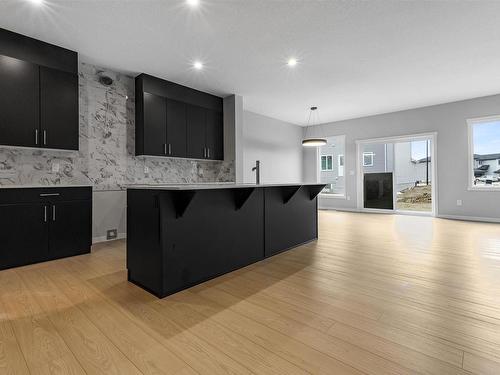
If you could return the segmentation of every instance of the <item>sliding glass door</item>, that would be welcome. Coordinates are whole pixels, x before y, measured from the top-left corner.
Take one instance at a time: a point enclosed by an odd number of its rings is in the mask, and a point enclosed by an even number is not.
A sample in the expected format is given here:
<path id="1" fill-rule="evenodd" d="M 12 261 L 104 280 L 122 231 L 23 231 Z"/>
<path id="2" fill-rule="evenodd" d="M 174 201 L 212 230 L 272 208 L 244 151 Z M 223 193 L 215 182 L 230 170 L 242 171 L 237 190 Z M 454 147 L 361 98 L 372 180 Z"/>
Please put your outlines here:
<path id="1" fill-rule="evenodd" d="M 360 181 L 362 192 L 362 208 L 369 210 L 380 210 L 392 212 L 411 213 L 433 213 L 433 193 L 432 184 L 433 168 L 431 152 L 433 148 L 432 137 L 403 137 L 392 140 L 376 141 L 363 141 L 358 149 L 361 175 Z"/>

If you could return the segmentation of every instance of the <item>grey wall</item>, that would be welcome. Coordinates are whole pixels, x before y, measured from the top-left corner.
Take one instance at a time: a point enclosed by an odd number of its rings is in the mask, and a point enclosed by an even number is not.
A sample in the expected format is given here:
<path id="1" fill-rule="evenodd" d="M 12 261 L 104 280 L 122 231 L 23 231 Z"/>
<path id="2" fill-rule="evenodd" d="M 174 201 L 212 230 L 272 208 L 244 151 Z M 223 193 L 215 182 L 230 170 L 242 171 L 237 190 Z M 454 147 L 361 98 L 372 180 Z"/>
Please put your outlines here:
<path id="1" fill-rule="evenodd" d="M 255 183 L 255 172 L 251 172 L 256 160 L 261 160 L 261 183 L 276 183 L 299 182 L 303 181 L 302 166 L 302 128 L 298 126 L 248 111 L 244 111 L 243 116 L 243 181 L 246 183 Z"/>
<path id="2" fill-rule="evenodd" d="M 467 119 L 500 114 L 500 95 L 479 98 L 427 107 L 325 124 L 321 127 L 314 126 L 311 133 L 319 136 L 346 135 L 346 195 L 351 199 L 320 199 L 320 207 L 353 209 L 357 207 L 356 175 L 349 173 L 356 171 L 356 140 L 395 136 L 401 136 L 420 133 L 437 132 L 437 153 L 436 162 L 438 185 L 438 214 L 443 215 L 500 219 L 500 192 L 468 191 L 468 144 Z M 316 181 L 314 175 L 316 159 L 313 155 L 313 151 L 307 150 L 304 154 L 304 175 L 308 181 Z M 463 201 L 462 207 L 456 204 L 458 198 Z"/>

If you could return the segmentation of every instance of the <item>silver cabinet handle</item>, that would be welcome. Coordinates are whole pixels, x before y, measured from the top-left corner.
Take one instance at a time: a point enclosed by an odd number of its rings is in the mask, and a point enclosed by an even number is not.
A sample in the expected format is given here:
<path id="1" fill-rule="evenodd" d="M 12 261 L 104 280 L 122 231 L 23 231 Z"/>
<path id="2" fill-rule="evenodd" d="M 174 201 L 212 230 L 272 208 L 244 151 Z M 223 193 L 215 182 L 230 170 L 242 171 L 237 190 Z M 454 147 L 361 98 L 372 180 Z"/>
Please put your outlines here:
<path id="1" fill-rule="evenodd" d="M 56 207 L 54 204 L 52 207 L 52 221 L 54 221 L 55 223 L 56 219 Z"/>
<path id="2" fill-rule="evenodd" d="M 164 155 L 167 155 L 167 144 L 164 144 L 164 151 L 163 149 Z"/>
<path id="3" fill-rule="evenodd" d="M 207 158 L 210 158 L 210 148 L 207 148 Z"/>
<path id="4" fill-rule="evenodd" d="M 42 197 L 58 196 L 61 194 L 59 193 L 43 193 L 38 196 Z"/>
<path id="5" fill-rule="evenodd" d="M 44 221 L 46 224 L 47 220 L 47 206 L 44 206 Z"/>
<path id="6" fill-rule="evenodd" d="M 168 147 L 168 154 L 171 155 L 171 145 L 169 142 Z"/>
<path id="7" fill-rule="evenodd" d="M 45 130 L 43 130 L 43 144 L 46 145 L 47 145 L 47 131 Z"/>
<path id="8" fill-rule="evenodd" d="M 205 146 L 204 149 L 204 158 L 208 157 L 205 155 L 207 155 L 206 148 Z"/>
<path id="9" fill-rule="evenodd" d="M 39 134 L 38 133 L 38 129 L 35 129 L 35 145 L 38 145 Z"/>

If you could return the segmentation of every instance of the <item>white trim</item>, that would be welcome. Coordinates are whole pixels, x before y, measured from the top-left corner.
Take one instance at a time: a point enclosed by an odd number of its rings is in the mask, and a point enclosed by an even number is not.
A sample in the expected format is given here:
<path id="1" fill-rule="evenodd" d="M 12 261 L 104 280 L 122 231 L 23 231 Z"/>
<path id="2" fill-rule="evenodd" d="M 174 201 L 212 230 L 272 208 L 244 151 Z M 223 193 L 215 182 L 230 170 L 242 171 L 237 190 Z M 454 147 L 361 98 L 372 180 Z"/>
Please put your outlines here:
<path id="1" fill-rule="evenodd" d="M 437 215 L 438 218 L 455 220 L 470 221 L 485 222 L 496 223 L 500 223 L 500 218 L 479 217 L 470 216 L 452 215 Z"/>
<path id="2" fill-rule="evenodd" d="M 108 241 L 106 236 L 102 236 L 94 237 L 92 239 L 92 244 L 96 244 L 99 243 L 112 241 L 126 238 L 126 233 L 118 233 L 117 237 L 113 239 L 109 240 Z"/>
<path id="3" fill-rule="evenodd" d="M 432 180 L 431 188 L 432 190 L 432 216 L 438 216 L 438 188 L 437 170 L 438 166 L 437 157 L 437 144 L 438 132 L 430 132 L 428 133 L 421 133 L 404 136 L 398 136 L 377 138 L 356 140 L 356 172 L 357 180 L 356 185 L 357 205 L 357 209 L 363 212 L 367 209 L 363 209 L 363 188 L 362 177 L 363 173 L 362 162 L 362 146 L 366 144 L 377 143 L 392 143 L 425 140 L 431 140 Z M 398 213 L 395 209 L 393 210 L 388 210 L 390 212 Z M 387 210 L 379 210 L 383 212 L 387 212 Z"/>
<path id="4" fill-rule="evenodd" d="M 468 176 L 467 191 L 477 191 L 500 192 L 500 188 L 495 188 L 487 186 L 482 187 L 473 185 L 474 175 L 474 159 L 473 130 L 473 126 L 477 124 L 488 122 L 496 121 L 500 121 L 500 115 L 493 116 L 488 116 L 476 118 L 467 119 L 468 145 Z"/>
<path id="5" fill-rule="evenodd" d="M 363 152 L 363 167 L 372 167 L 374 164 L 374 152 Z M 365 164 L 365 156 L 370 156 L 371 158 L 371 163 L 367 164 Z"/>
<path id="6" fill-rule="evenodd" d="M 343 194 L 338 194 L 324 193 L 320 193 L 319 196 L 320 198 L 333 199 L 346 199 L 346 197 L 345 193 Z"/>

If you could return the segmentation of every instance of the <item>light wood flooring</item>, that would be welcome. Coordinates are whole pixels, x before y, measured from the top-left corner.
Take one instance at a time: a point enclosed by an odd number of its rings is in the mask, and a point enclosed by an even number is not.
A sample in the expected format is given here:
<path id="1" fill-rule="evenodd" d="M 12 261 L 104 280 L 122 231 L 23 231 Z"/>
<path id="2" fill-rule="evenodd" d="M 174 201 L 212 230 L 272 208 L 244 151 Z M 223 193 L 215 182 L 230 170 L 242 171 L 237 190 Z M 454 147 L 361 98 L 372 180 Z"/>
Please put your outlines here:
<path id="1" fill-rule="evenodd" d="M 320 240 L 160 300 L 126 281 L 125 260 L 125 243 L 121 241 L 95 246 L 92 254 L 14 269 L 0 272 L 0 374 L 275 374 L 500 374 L 500 225 L 454 221 L 420 217 L 331 212 L 320 212 Z"/>

